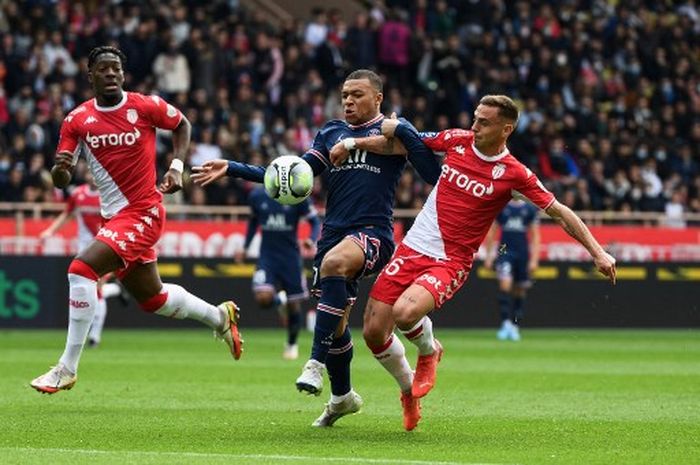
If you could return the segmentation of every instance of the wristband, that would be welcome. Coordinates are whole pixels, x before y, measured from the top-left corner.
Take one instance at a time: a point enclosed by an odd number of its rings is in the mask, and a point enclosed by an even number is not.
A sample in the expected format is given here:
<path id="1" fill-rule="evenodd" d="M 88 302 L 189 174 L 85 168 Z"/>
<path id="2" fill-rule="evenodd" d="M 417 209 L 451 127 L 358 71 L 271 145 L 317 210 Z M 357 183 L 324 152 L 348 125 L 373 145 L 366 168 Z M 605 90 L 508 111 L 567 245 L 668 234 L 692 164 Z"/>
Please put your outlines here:
<path id="1" fill-rule="evenodd" d="M 350 150 L 352 150 L 356 148 L 356 139 L 352 137 L 347 138 L 343 139 L 343 144 L 345 149 L 349 151 Z"/>
<path id="2" fill-rule="evenodd" d="M 184 164 L 182 160 L 178 159 L 173 159 L 173 160 L 170 165 L 169 169 L 172 169 L 182 174 L 184 170 Z"/>

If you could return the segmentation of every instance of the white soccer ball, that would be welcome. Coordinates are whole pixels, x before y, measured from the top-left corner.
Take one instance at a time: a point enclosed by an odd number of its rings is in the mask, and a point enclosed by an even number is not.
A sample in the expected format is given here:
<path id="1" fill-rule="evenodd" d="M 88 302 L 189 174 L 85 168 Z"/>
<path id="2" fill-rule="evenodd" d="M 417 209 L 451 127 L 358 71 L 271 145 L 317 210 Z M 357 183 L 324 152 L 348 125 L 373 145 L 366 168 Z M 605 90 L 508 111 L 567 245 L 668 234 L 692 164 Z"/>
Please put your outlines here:
<path id="1" fill-rule="evenodd" d="M 264 187 L 269 197 L 284 205 L 292 205 L 300 203 L 309 196 L 312 190 L 314 177 L 312 168 L 307 162 L 298 156 L 290 155 L 286 155 L 274 159 L 267 168 L 264 177 Z"/>

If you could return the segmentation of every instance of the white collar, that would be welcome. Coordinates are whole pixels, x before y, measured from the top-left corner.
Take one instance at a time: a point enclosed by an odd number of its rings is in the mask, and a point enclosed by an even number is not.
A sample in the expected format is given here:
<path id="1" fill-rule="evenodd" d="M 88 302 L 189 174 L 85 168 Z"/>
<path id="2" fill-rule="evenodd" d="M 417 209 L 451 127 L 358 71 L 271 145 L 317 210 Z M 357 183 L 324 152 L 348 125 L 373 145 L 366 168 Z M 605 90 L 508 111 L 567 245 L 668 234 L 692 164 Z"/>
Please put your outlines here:
<path id="1" fill-rule="evenodd" d="M 503 151 L 498 154 L 493 156 L 489 156 L 484 154 L 477 149 L 473 142 L 472 144 L 472 148 L 474 152 L 477 156 L 483 160 L 489 162 L 495 162 L 500 160 L 506 156 L 510 153 L 507 147 L 504 147 Z"/>
<path id="2" fill-rule="evenodd" d="M 96 97 L 94 100 L 94 105 L 96 110 L 103 112 L 107 112 L 114 111 L 122 107 L 126 102 L 128 98 L 127 93 L 128 92 L 122 91 L 123 96 L 122 97 L 121 101 L 113 106 L 105 107 L 100 106 L 98 103 Z"/>

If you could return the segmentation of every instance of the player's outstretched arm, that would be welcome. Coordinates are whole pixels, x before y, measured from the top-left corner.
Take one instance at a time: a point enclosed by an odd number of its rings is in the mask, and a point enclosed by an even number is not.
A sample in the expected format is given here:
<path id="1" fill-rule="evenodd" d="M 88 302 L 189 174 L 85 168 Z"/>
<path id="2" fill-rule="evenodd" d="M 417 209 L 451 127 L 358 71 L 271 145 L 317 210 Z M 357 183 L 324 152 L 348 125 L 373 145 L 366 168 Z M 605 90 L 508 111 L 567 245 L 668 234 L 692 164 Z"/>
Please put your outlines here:
<path id="1" fill-rule="evenodd" d="M 254 237 L 257 232 L 259 224 L 258 218 L 252 209 L 251 214 L 248 220 L 245 239 L 242 249 L 237 250 L 234 256 L 236 263 L 242 263 L 246 256 L 249 247 Z"/>
<path id="2" fill-rule="evenodd" d="M 588 251 L 592 257 L 595 265 L 599 272 L 608 277 L 613 285 L 616 281 L 616 259 L 604 250 L 578 215 L 575 214 L 571 209 L 555 200 L 553 204 L 546 209 L 546 213 L 551 217 L 572 237 L 582 244 Z"/>
<path id="3" fill-rule="evenodd" d="M 441 169 L 432 151 L 420 138 L 417 131 L 409 122 L 397 119 L 392 116 L 392 118 L 386 118 L 382 124 L 382 133 L 384 137 L 391 138 L 396 137 L 403 145 L 406 149 L 408 154 L 408 159 L 423 180 L 429 184 L 435 185 L 440 177 Z"/>
<path id="4" fill-rule="evenodd" d="M 217 180 L 226 176 L 228 167 L 228 161 L 224 159 L 216 159 L 205 162 L 203 165 L 192 167 L 192 173 L 191 178 L 194 183 L 202 186 L 206 186 Z"/>
<path id="5" fill-rule="evenodd" d="M 485 252 L 484 266 L 490 270 L 493 266 L 497 252 L 495 243 L 495 239 L 498 231 L 498 226 L 495 221 L 490 227 L 486 235 L 483 243 Z"/>
<path id="6" fill-rule="evenodd" d="M 192 168 L 193 173 L 191 177 L 194 183 L 202 186 L 206 186 L 219 179 L 228 176 L 247 180 L 263 184 L 265 168 L 240 162 L 221 159 L 215 159 L 204 163 L 200 166 L 196 166 Z"/>
<path id="7" fill-rule="evenodd" d="M 382 135 L 359 138 L 347 138 L 339 142 L 333 146 L 329 154 L 331 163 L 335 166 L 339 166 L 345 162 L 349 156 L 351 150 L 362 150 L 382 155 L 406 155 L 407 151 L 401 142 L 394 138 L 387 139 Z"/>
<path id="8" fill-rule="evenodd" d="M 65 210 L 59 215 L 59 216 L 55 218 L 53 222 L 45 229 L 39 234 L 40 239 L 45 239 L 53 235 L 57 231 L 68 221 L 72 214 Z"/>
<path id="9" fill-rule="evenodd" d="M 182 189 L 183 185 L 182 175 L 184 170 L 184 161 L 186 157 L 191 138 L 191 123 L 183 116 L 178 126 L 172 132 L 173 148 L 174 158 L 168 170 L 165 174 L 163 180 L 159 186 L 159 190 L 164 193 L 173 193 Z"/>
<path id="10" fill-rule="evenodd" d="M 69 152 L 59 152 L 56 156 L 54 165 L 51 170 L 52 181 L 53 181 L 55 187 L 60 188 L 65 188 L 70 182 L 72 175 L 73 161 L 74 155 Z"/>
<path id="11" fill-rule="evenodd" d="M 541 241 L 540 226 L 538 221 L 533 221 L 529 229 L 530 229 L 529 239 L 530 243 L 530 257 L 528 265 L 528 269 L 531 274 L 537 269 L 539 265 L 539 261 L 541 246 Z"/>

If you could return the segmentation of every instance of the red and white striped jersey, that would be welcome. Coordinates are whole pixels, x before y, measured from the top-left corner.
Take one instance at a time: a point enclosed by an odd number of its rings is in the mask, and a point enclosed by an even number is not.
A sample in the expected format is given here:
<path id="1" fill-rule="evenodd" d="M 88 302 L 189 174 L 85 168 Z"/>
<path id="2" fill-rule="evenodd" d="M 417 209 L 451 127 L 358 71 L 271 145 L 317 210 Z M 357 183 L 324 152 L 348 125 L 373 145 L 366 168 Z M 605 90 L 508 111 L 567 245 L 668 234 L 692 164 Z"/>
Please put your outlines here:
<path id="1" fill-rule="evenodd" d="M 479 152 L 473 144 L 473 132 L 461 129 L 451 129 L 436 133 L 420 133 L 422 141 L 435 152 L 445 152 L 440 179 L 431 192 L 416 220 L 404 239 L 404 243 L 418 252 L 438 259 L 472 260 L 496 216 L 513 196 L 513 191 L 518 191 L 542 209 L 548 208 L 555 200 L 553 194 L 546 189 L 535 175 L 506 149 L 498 155 L 488 156 Z"/>
<path id="2" fill-rule="evenodd" d="M 110 218 L 125 207 L 146 208 L 162 201 L 162 194 L 156 189 L 156 128 L 172 130 L 178 126 L 182 118 L 181 112 L 157 96 L 148 96 L 131 92 L 123 92 L 123 100 L 111 107 L 100 107 L 94 98 L 84 102 L 65 117 L 61 129 L 57 152 L 72 152 L 77 159 L 81 147 L 100 193 L 102 214 L 106 218 Z"/>
<path id="3" fill-rule="evenodd" d="M 100 212 L 100 201 L 99 192 L 90 188 L 89 184 L 82 184 L 74 189 L 67 200 L 66 213 L 73 213 L 76 219 L 78 227 L 78 248 L 81 250 L 92 241 L 100 227 L 102 222 L 102 218 Z"/>

